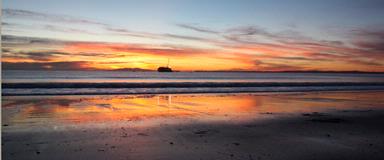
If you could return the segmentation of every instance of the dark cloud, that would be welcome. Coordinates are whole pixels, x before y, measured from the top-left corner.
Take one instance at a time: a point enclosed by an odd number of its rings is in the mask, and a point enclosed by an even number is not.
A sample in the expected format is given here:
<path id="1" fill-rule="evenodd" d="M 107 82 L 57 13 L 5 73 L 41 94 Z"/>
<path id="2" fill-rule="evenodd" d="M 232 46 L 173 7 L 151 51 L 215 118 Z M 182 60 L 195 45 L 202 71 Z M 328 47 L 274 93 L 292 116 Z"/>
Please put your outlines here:
<path id="1" fill-rule="evenodd" d="M 9 51 L 1 57 L 6 58 L 14 58 L 27 59 L 37 61 L 49 61 L 60 56 L 64 56 L 71 55 L 68 53 L 53 51 L 40 51 L 26 52 L 20 51 L 22 52 L 15 52 Z"/>
<path id="2" fill-rule="evenodd" d="M 44 24 L 43 29 L 46 30 L 57 32 L 74 33 L 89 34 L 94 35 L 97 33 L 93 33 L 86 30 L 73 28 L 69 28 L 61 26 L 49 25 L 45 25 Z"/>
<path id="3" fill-rule="evenodd" d="M 282 44 L 289 43 L 306 42 L 312 39 L 309 38 L 304 36 L 299 32 L 292 30 L 286 30 L 278 32 L 271 32 L 263 28 L 256 26 L 240 26 L 238 27 L 230 28 L 223 34 L 223 38 L 227 39 L 227 40 L 243 44 L 252 44 L 267 43 L 265 42 L 272 43 L 278 43 Z"/>
<path id="4" fill-rule="evenodd" d="M 149 63 L 145 61 L 132 61 L 134 62 L 130 61 L 123 61 L 125 62 L 117 61 L 118 62 L 114 61 L 110 61 L 106 62 L 98 62 L 98 64 L 106 64 L 121 65 L 133 63 L 137 63 L 148 64 L 155 64 L 153 63 Z"/>
<path id="5" fill-rule="evenodd" d="M 176 56 L 183 56 L 198 55 L 203 54 L 208 52 L 204 50 L 195 49 L 191 48 L 165 48 L 145 46 L 131 46 L 127 45 L 125 46 L 106 46 L 116 51 L 123 52 L 131 52 L 147 54 L 155 55 Z"/>
<path id="6" fill-rule="evenodd" d="M 17 45 L 21 45 L 38 44 L 52 44 L 50 45 L 57 44 L 63 44 L 67 42 L 65 41 L 54 39 L 45 38 L 29 37 L 22 36 L 6 35 L 2 35 L 1 37 L 3 46 L 7 45 L 8 44 Z"/>
<path id="7" fill-rule="evenodd" d="M 78 56 L 91 57 L 95 57 L 110 58 L 119 58 L 124 57 L 131 56 L 133 55 L 121 54 L 113 54 L 103 53 L 99 53 L 93 52 L 95 53 L 85 52 L 82 52 L 78 53 L 73 53 L 72 56 Z"/>
<path id="8" fill-rule="evenodd" d="M 1 49 L 2 53 L 10 52 L 12 50 L 5 48 L 3 48 Z"/>
<path id="9" fill-rule="evenodd" d="M 309 54 L 308 56 L 315 61 L 343 61 L 357 64 L 373 66 L 381 66 L 384 64 L 379 63 L 377 59 L 367 56 L 363 58 L 359 57 L 356 58 L 355 56 L 347 54 L 334 54 L 323 52 L 322 53 L 318 52 L 314 52 Z M 363 54 L 365 53 L 360 53 Z"/>
<path id="10" fill-rule="evenodd" d="M 318 47 L 327 48 L 334 48 L 343 47 L 344 43 L 340 41 L 316 40 L 310 37 L 304 35 L 300 32 L 293 30 L 285 30 L 277 32 L 271 32 L 263 28 L 256 26 L 241 26 L 237 27 L 226 30 L 228 31 L 222 36 L 226 39 L 230 41 L 236 42 L 240 44 L 255 45 L 267 47 L 279 47 L 279 49 L 302 49 L 320 48 Z"/>
<path id="11" fill-rule="evenodd" d="M 71 55 L 68 53 L 52 51 L 44 51 L 42 52 L 20 52 L 16 55 L 21 55 L 25 56 L 30 59 L 40 61 L 48 61 L 58 57 L 59 56 L 64 56 Z"/>
<path id="12" fill-rule="evenodd" d="M 161 34 L 150 33 L 144 32 L 133 31 L 126 29 L 122 28 L 118 28 L 107 26 L 108 27 L 104 27 L 104 29 L 110 32 L 112 32 L 113 35 L 127 36 L 132 37 L 146 38 L 157 39 L 162 38 Z"/>
<path id="13" fill-rule="evenodd" d="M 185 24 L 175 24 L 178 26 L 182 28 L 193 30 L 199 32 L 206 33 L 217 34 L 221 33 L 219 31 L 215 31 L 210 29 L 205 28 L 193 25 Z"/>
<path id="14" fill-rule="evenodd" d="M 365 30 L 356 30 L 352 32 L 354 32 L 356 37 L 353 43 L 356 46 L 360 48 L 369 50 L 370 51 L 379 52 L 383 54 L 384 54 L 384 30 L 369 30 L 371 31 Z"/>
<path id="15" fill-rule="evenodd" d="M 321 40 L 323 41 L 319 41 L 326 44 L 335 45 L 340 45 L 338 46 L 344 45 L 344 42 L 340 41 L 333 41 Z"/>
<path id="16" fill-rule="evenodd" d="M 352 59 L 354 60 L 349 60 L 350 62 L 355 63 L 362 64 L 362 65 L 377 66 L 382 66 L 384 65 L 380 63 L 375 61 L 376 60 L 366 60 Z"/>
<path id="17" fill-rule="evenodd" d="M 12 25 L 11 23 L 3 22 L 1 22 L 2 27 L 3 26 L 7 26 Z"/>
<path id="18" fill-rule="evenodd" d="M 194 55 L 202 54 L 208 52 L 205 50 L 185 47 L 175 46 L 152 46 L 137 44 L 112 43 L 104 42 L 86 42 L 70 41 L 66 41 L 51 39 L 43 38 L 29 37 L 6 35 L 2 35 L 3 40 L 2 44 L 7 47 L 10 46 L 21 45 L 19 46 L 32 45 L 65 45 L 70 46 L 83 45 L 99 47 L 104 48 L 109 48 L 117 52 L 133 52 L 149 54 L 158 55 L 171 55 L 175 56 Z M 28 52 L 21 52 L 13 53 L 12 57 L 13 56 L 26 57 L 30 57 L 36 60 L 48 60 L 54 57 L 52 56 L 65 55 L 69 55 L 69 53 L 58 52 L 54 50 L 52 51 L 44 51 L 38 52 L 34 51 Z M 74 56 L 96 56 L 109 58 L 118 57 L 122 57 L 131 56 L 133 55 L 121 54 L 110 54 L 104 53 L 100 52 L 90 52 L 70 53 Z M 195 40 L 199 40 L 198 38 L 190 37 L 183 37 L 176 35 L 172 35 L 170 34 L 166 37 L 181 38 Z"/>
<path id="19" fill-rule="evenodd" d="M 54 14 L 50 14 L 32 11 L 17 9 L 3 9 L 2 12 L 5 18 L 9 17 L 10 18 L 14 18 L 31 19 L 45 21 L 53 22 L 66 23 L 88 24 L 99 25 L 108 25 L 106 24 L 90 20 L 84 19 L 79 18 L 65 15 Z"/>
<path id="20" fill-rule="evenodd" d="M 270 37 L 274 37 L 274 35 L 269 32 L 266 31 L 266 30 L 256 26 L 242 26 L 233 28 L 227 30 L 226 33 L 234 35 L 243 36 L 260 35 Z"/>
<path id="21" fill-rule="evenodd" d="M 292 45 L 302 46 L 311 47 L 328 47 L 329 45 L 321 43 L 315 42 L 285 42 L 285 44 Z"/>
<path id="22" fill-rule="evenodd" d="M 299 27 L 296 23 L 292 22 L 288 22 L 284 24 L 286 27 L 297 29 Z"/>
<path id="23" fill-rule="evenodd" d="M 73 61 L 71 62 L 2 62 L 2 69 L 5 70 L 104 70 L 102 69 L 101 69 L 89 67 L 89 64 L 93 62 L 81 61 Z M 148 69 L 136 68 L 121 68 L 115 70 L 128 71 L 149 71 Z M 102 62 L 98 64 L 127 64 L 130 62 L 108 62 L 104 63 Z"/>
<path id="24" fill-rule="evenodd" d="M 266 62 L 259 60 L 254 60 L 254 65 L 255 63 L 256 70 L 269 71 L 299 71 L 304 69 L 298 66 L 295 66 L 287 64 L 275 63 Z"/>
<path id="25" fill-rule="evenodd" d="M 111 32 L 116 35 L 126 36 L 135 37 L 145 38 L 156 39 L 170 39 L 168 38 L 175 39 L 191 40 L 196 41 L 211 41 L 208 39 L 199 37 L 182 35 L 172 34 L 167 33 L 163 34 L 152 33 L 144 32 L 140 32 L 128 30 L 123 28 L 119 28 L 105 27 L 105 29 Z"/>
<path id="26" fill-rule="evenodd" d="M 3 53 L 5 51 L 7 51 L 6 54 L 3 54 L 2 58 L 14 58 L 27 59 L 37 61 L 50 61 L 59 59 L 62 56 L 74 56 L 93 57 L 112 58 L 126 57 L 128 55 L 117 55 L 113 54 L 97 53 L 89 53 L 85 52 L 75 53 L 71 53 L 56 51 L 33 51 L 25 52 L 27 51 L 13 52 L 12 51 L 5 49 L 3 49 Z"/>
<path id="27" fill-rule="evenodd" d="M 189 36 L 180 35 L 172 34 L 164 34 L 164 36 L 172 38 L 182 39 L 187 40 L 202 41 L 209 41 L 209 39 L 199 37 Z"/>
<path id="28" fill-rule="evenodd" d="M 93 69 L 86 66 L 88 62 L 82 61 L 76 61 L 74 62 L 2 62 L 2 68 L 5 70 L 82 70 Z"/>
<path id="29" fill-rule="evenodd" d="M 312 58 L 304 57 L 275 57 L 275 59 L 290 60 L 314 60 Z"/>
<path id="30" fill-rule="evenodd" d="M 310 57 L 315 60 L 341 60 L 351 58 L 351 55 L 347 55 L 343 54 L 333 53 L 322 52 L 318 51 L 320 52 L 313 52 L 307 53 L 308 55 L 306 56 Z"/>
<path id="31" fill-rule="evenodd" d="M 384 54 L 384 39 L 383 41 L 379 40 L 380 41 L 363 41 L 355 42 L 354 44 L 359 47 L 364 49 L 368 49 L 370 51 L 379 51 L 379 52 Z"/>
<path id="32" fill-rule="evenodd" d="M 93 35 L 98 33 L 90 32 L 86 30 L 56 25 L 57 23 L 82 24 L 86 24 L 97 25 L 101 27 L 105 30 L 109 32 L 114 35 L 145 38 L 156 39 L 179 39 L 201 41 L 208 41 L 210 40 L 205 38 L 181 35 L 163 33 L 154 33 L 134 31 L 129 30 L 124 28 L 114 27 L 110 25 L 103 23 L 95 21 L 64 15 L 50 14 L 32 11 L 15 9 L 3 9 L 3 13 L 5 18 L 19 18 L 37 20 L 43 21 L 54 22 L 54 25 L 50 24 L 46 25 L 32 26 L 27 27 L 25 26 L 22 28 L 29 28 L 34 27 L 40 29 L 47 30 L 55 32 L 76 33 L 89 34 Z M 206 29 L 185 25 L 179 25 L 185 28 L 194 29 L 201 32 L 207 32 L 215 33 L 215 31 L 210 31 Z M 4 24 L 9 24 L 4 22 Z"/>
<path id="33" fill-rule="evenodd" d="M 281 57 L 275 56 L 271 56 L 272 59 L 282 60 L 291 61 L 303 61 L 303 62 L 305 61 L 311 63 L 309 62 L 320 61 L 333 61 L 337 60 L 333 57 L 329 57 L 325 56 L 323 57 L 318 57 L 310 55 L 305 56 L 299 57 L 295 56 L 291 57 L 287 57 L 279 56 Z"/>

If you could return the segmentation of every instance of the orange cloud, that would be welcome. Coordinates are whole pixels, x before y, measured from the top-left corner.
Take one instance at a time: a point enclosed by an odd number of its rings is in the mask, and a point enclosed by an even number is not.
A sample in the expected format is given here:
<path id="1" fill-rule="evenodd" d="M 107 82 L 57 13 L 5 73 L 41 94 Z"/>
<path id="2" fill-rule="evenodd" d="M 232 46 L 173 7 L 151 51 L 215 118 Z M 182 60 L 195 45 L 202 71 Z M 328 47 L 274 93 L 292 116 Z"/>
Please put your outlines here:
<path id="1" fill-rule="evenodd" d="M 28 38 L 29 42 L 25 40 L 17 40 L 23 37 L 12 37 L 6 36 L 3 46 L 3 63 L 5 69 L 21 69 L 27 65 L 31 68 L 40 69 L 49 69 L 53 70 L 68 69 L 86 70 L 89 69 L 106 70 L 121 69 L 133 69 L 137 68 L 154 70 L 158 67 L 166 64 L 168 57 L 171 61 L 171 67 L 177 70 L 183 71 L 204 70 L 237 70 L 260 71 L 285 71 L 289 70 L 304 71 L 309 70 L 332 71 L 384 71 L 383 57 L 381 55 L 380 48 L 373 49 L 372 45 L 364 48 L 349 45 L 336 41 L 317 41 L 308 39 L 304 42 L 300 40 L 292 40 L 278 39 L 278 42 L 272 43 L 248 42 L 244 43 L 240 42 L 235 43 L 226 41 L 210 41 L 205 43 L 210 43 L 217 47 L 214 49 L 207 49 L 203 48 L 172 45 L 152 45 L 97 42 L 86 42 L 64 41 L 32 38 Z M 50 43 L 53 49 L 35 49 L 39 46 L 46 46 Z M 37 46 L 32 50 L 28 50 L 22 46 L 30 45 Z M 71 64 L 72 68 L 61 64 Z M 7 40 L 14 41 L 8 45 Z M 14 43 L 17 41 L 23 42 L 23 44 Z M 381 42 L 376 39 L 375 44 Z M 277 37 L 272 35 L 266 34 L 271 37 Z"/>

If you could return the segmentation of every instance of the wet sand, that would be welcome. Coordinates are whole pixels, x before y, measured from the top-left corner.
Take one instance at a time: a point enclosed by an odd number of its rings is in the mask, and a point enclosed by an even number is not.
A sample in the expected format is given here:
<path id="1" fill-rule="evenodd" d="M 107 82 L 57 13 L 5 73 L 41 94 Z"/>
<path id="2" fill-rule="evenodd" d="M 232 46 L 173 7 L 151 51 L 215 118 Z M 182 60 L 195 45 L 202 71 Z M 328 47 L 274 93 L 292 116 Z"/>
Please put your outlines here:
<path id="1" fill-rule="evenodd" d="M 322 92 L 278 94 L 232 94 L 186 95 L 120 96 L 100 97 L 90 96 L 28 97 L 3 97 L 3 117 L 2 136 L 3 159 L 245 159 L 249 160 L 266 159 L 384 159 L 384 100 L 379 97 L 384 97 L 384 92 Z"/>

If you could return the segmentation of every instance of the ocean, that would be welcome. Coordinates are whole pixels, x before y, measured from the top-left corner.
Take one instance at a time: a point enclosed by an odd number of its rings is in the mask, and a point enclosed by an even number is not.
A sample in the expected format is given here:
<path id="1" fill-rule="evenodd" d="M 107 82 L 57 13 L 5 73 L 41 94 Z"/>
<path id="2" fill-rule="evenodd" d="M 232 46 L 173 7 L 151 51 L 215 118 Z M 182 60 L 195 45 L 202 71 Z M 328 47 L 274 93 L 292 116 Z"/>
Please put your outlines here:
<path id="1" fill-rule="evenodd" d="M 362 90 L 384 90 L 384 74 L 376 73 L 267 73 L 245 72 L 172 72 L 168 73 L 150 72 L 103 71 L 40 71 L 18 70 L 3 70 L 2 75 L 2 96 L 51 95 L 89 95 L 112 94 L 159 94 L 182 93 L 229 93 L 252 92 L 272 92 L 329 91 Z"/>

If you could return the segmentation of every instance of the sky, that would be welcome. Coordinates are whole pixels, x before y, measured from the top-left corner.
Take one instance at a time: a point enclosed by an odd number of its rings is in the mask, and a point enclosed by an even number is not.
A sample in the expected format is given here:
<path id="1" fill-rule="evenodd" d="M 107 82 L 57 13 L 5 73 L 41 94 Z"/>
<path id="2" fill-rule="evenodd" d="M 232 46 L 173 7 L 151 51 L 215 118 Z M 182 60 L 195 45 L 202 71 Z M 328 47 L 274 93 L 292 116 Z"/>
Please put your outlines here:
<path id="1" fill-rule="evenodd" d="M 172 69 L 182 71 L 314 71 L 357 71 L 384 72 L 384 1 L 380 0 L 107 0 L 3 0 L 2 9 L 2 69 L 51 70 L 93 70 L 138 69 L 155 70 L 160 66 L 166 65 L 169 58 Z"/>

